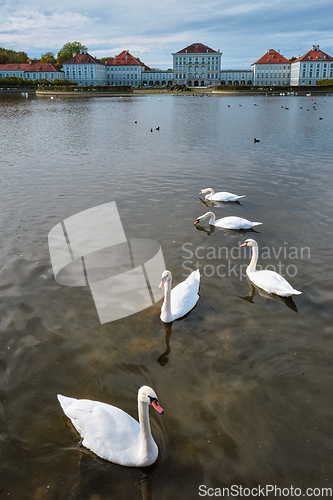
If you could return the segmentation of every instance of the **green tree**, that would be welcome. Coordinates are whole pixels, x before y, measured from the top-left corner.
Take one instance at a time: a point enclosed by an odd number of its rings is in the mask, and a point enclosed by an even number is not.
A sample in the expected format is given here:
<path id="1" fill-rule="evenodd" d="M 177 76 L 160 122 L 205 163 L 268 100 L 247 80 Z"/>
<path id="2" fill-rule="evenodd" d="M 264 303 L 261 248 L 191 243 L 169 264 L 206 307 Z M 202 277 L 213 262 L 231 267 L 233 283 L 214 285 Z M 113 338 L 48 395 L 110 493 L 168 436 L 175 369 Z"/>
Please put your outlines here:
<path id="1" fill-rule="evenodd" d="M 53 52 L 46 52 L 46 53 L 41 55 L 40 62 L 43 63 L 47 63 L 56 64 L 57 62 L 55 55 Z"/>
<path id="2" fill-rule="evenodd" d="M 105 64 L 105 62 L 110 61 L 115 58 L 108 56 L 110 57 L 104 57 L 100 58 L 100 61 L 104 62 Z"/>
<path id="3" fill-rule="evenodd" d="M 58 65 L 62 65 L 62 63 L 70 59 L 73 55 L 73 53 L 78 54 L 80 51 L 80 49 L 86 49 L 86 47 L 79 42 L 69 42 L 65 44 L 64 44 L 62 48 L 60 50 L 57 56 L 57 63 Z"/>
<path id="4" fill-rule="evenodd" d="M 290 62 L 294 62 L 292 61 L 296 60 L 296 58 L 297 57 L 293 56 L 289 59 Z"/>
<path id="5" fill-rule="evenodd" d="M 15 51 L 10 49 L 7 49 L 0 47 L 0 62 L 1 64 L 12 63 L 26 63 L 28 58 L 26 53 L 22 51 L 18 52 Z"/>

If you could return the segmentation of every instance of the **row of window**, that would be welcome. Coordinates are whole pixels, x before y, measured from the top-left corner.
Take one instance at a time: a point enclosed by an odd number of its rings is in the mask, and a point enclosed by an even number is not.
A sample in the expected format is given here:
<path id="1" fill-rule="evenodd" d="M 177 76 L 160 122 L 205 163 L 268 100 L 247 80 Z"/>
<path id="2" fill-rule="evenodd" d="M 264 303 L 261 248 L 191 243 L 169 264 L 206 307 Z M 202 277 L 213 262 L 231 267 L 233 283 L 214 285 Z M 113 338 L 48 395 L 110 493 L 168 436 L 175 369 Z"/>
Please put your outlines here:
<path id="1" fill-rule="evenodd" d="M 204 73 L 199 76 L 199 74 L 197 73 L 193 75 L 192 73 L 187 73 L 189 74 L 183 73 L 177 73 L 176 72 L 175 77 L 176 80 L 181 79 L 193 78 L 193 77 L 197 79 L 198 78 L 205 78 L 205 74 Z M 219 79 L 219 74 L 217 73 L 209 73 L 208 75 L 207 73 L 207 78 L 212 79 Z"/>
<path id="2" fill-rule="evenodd" d="M 133 67 L 115 67 L 107 68 L 107 71 L 111 70 L 112 71 L 118 71 L 116 70 L 123 71 L 133 71 L 137 72 L 138 70 L 138 68 L 134 66 L 135 67 L 131 66 Z"/>
<path id="3" fill-rule="evenodd" d="M 219 58 L 220 57 L 198 57 L 194 58 L 193 56 L 193 61 L 198 62 L 200 58 L 202 62 L 209 61 L 214 61 L 218 62 Z M 192 62 L 192 57 L 175 57 L 175 62 L 180 61 Z"/>
<path id="4" fill-rule="evenodd" d="M 206 64 L 207 65 L 202 64 L 202 68 L 204 68 L 208 67 L 209 71 L 211 69 L 219 69 L 219 67 L 218 62 L 214 63 L 208 63 L 208 65 Z M 187 64 L 179 62 L 180 63 L 175 62 L 175 67 L 180 66 L 178 67 L 183 67 L 188 66 L 189 69 L 193 68 L 191 63 Z M 194 66 L 197 67 L 199 66 Z"/>
<path id="5" fill-rule="evenodd" d="M 273 69 L 276 70 L 278 69 L 281 70 L 281 65 L 277 66 L 279 65 L 271 66 L 273 65 L 261 65 L 260 63 L 260 67 L 258 64 L 258 71 L 268 70 L 273 71 Z M 290 69 L 290 65 L 288 65 L 288 69 L 285 64 L 282 68 L 283 70 Z"/>
<path id="6" fill-rule="evenodd" d="M 307 67 L 308 65 L 305 63 L 303 63 L 303 69 Z M 325 68 L 327 68 L 327 63 L 324 63 L 323 66 Z M 318 68 L 320 67 L 320 63 L 317 63 L 316 66 Z M 310 63 L 310 68 L 313 68 L 313 63 Z M 330 66 L 333 70 L 333 63 L 330 63 Z"/>
<path id="7" fill-rule="evenodd" d="M 326 68 L 323 69 L 322 77 L 325 78 L 326 78 L 328 74 Z M 312 78 L 314 75 L 313 70 L 314 69 L 310 68 L 309 73 L 309 78 Z M 316 78 L 319 78 L 320 76 L 320 70 L 318 67 L 316 70 Z M 302 78 L 306 77 L 306 69 L 303 69 Z M 330 71 L 330 77 L 332 77 L 333 75 L 333 66 L 332 69 Z"/>
<path id="8" fill-rule="evenodd" d="M 136 80 L 138 79 L 137 75 L 133 76 L 128 74 L 127 77 L 127 79 Z M 111 77 L 112 81 L 115 77 L 115 79 L 119 77 L 116 75 L 111 74 Z M 122 78 L 122 79 L 126 79 L 126 75 L 122 75 L 121 77 L 120 75 L 118 76 Z M 110 75 L 107 75 L 107 78 L 110 79 Z"/>
<path id="9" fill-rule="evenodd" d="M 257 77 L 257 78 L 261 78 L 264 79 L 266 77 L 267 80 L 269 78 L 269 74 L 268 76 L 267 72 L 265 76 L 264 72 L 260 77 L 260 73 Z M 277 79 L 277 78 L 281 78 L 281 73 L 279 73 L 278 77 L 277 74 L 274 74 L 274 78 Z M 286 76 L 284 72 L 282 75 L 283 80 L 285 77 L 286 79 Z M 287 78 L 289 78 L 290 74 L 288 72 L 287 74 Z M 270 78 L 273 78 L 273 74 L 272 75 L 271 73 Z"/>
<path id="10" fill-rule="evenodd" d="M 280 81 L 282 80 L 276 81 L 271 81 L 270 79 L 269 83 L 266 79 L 266 81 L 259 81 L 258 80 L 257 85 L 269 86 L 267 85 L 283 85 L 283 86 L 288 84 L 290 82 Z"/>
<path id="11" fill-rule="evenodd" d="M 43 77 L 43 73 L 23 73 L 25 74 L 19 73 L 21 74 L 12 73 L 11 75 L 8 73 L 0 73 L 0 78 L 4 78 L 12 76 L 13 77 L 17 77 L 23 79 L 46 79 L 50 78 L 52 81 L 54 78 L 54 74 L 45 73 Z"/>

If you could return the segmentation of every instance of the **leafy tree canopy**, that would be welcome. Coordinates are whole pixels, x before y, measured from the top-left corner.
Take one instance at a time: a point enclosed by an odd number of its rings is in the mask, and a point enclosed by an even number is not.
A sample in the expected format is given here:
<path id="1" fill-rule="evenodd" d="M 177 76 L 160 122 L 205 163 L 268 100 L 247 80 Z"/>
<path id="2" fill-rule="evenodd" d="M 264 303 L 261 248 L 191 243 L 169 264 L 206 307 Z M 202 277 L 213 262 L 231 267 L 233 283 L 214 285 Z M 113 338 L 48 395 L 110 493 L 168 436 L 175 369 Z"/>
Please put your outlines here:
<path id="1" fill-rule="evenodd" d="M 294 62 L 292 61 L 296 60 L 296 58 L 297 57 L 293 56 L 289 59 L 290 62 Z"/>
<path id="2" fill-rule="evenodd" d="M 26 63 L 28 58 L 26 53 L 22 51 L 21 52 L 17 52 L 13 50 L 0 47 L 0 64 L 17 63 Z"/>
<path id="3" fill-rule="evenodd" d="M 331 79 L 322 79 L 324 80 L 320 80 L 316 82 L 316 85 L 329 85 L 333 86 L 333 80 Z"/>
<path id="4" fill-rule="evenodd" d="M 62 48 L 60 50 L 57 57 L 57 64 L 61 64 L 66 61 L 72 57 L 74 53 L 78 54 L 80 51 L 80 49 L 86 49 L 86 47 L 79 42 L 69 42 L 65 44 L 64 44 Z"/>
<path id="5" fill-rule="evenodd" d="M 46 52 L 46 53 L 41 55 L 40 62 L 43 63 L 47 63 L 56 64 L 57 62 L 55 55 L 53 52 Z"/>
<path id="6" fill-rule="evenodd" d="M 108 61 L 110 61 L 115 58 L 112 57 L 110 56 L 108 57 L 104 57 L 100 58 L 100 61 L 104 62 L 104 63 Z"/>

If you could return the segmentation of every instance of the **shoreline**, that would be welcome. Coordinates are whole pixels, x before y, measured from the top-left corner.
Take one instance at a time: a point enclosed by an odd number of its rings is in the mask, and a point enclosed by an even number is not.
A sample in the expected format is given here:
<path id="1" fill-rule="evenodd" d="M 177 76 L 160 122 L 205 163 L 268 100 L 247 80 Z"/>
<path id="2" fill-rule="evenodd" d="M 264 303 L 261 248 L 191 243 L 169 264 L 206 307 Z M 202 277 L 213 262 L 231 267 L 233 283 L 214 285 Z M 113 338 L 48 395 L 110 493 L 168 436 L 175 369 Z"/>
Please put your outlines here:
<path id="1" fill-rule="evenodd" d="M 201 95 L 214 95 L 219 96 L 224 95 L 228 96 L 233 95 L 276 96 L 304 96 L 308 94 L 311 95 L 333 95 L 333 89 L 324 89 L 298 90 L 293 92 L 289 90 L 285 92 L 270 90 L 265 91 L 227 90 L 215 90 L 207 88 L 197 88 L 186 91 L 170 91 L 163 89 L 138 89 L 127 92 L 80 91 L 51 91 L 24 89 L 0 89 L 0 95 L 19 94 L 27 93 L 36 95 L 36 97 L 54 97 L 58 98 L 71 97 L 131 97 L 147 95 L 182 95 L 186 96 Z"/>

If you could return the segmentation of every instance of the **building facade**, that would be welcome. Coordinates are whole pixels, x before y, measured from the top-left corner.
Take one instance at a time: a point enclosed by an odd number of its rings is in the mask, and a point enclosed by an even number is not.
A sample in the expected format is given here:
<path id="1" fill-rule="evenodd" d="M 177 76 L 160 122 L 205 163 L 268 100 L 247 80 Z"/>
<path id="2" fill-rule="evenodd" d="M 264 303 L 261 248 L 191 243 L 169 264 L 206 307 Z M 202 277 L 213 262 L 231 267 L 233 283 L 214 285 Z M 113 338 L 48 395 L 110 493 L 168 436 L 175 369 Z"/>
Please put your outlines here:
<path id="1" fill-rule="evenodd" d="M 145 69 L 142 73 L 142 86 L 162 86 L 171 85 L 173 82 L 173 70 Z"/>
<path id="2" fill-rule="evenodd" d="M 24 80 L 46 80 L 51 81 L 57 79 L 65 79 L 65 74 L 63 70 L 59 70 L 49 63 L 10 63 L 8 64 L 0 64 L 0 78 L 15 77 L 20 78 Z"/>
<path id="3" fill-rule="evenodd" d="M 144 64 L 135 59 L 126 49 L 117 56 L 106 63 L 106 85 L 127 86 L 138 86 L 142 85 L 142 73 L 144 69 Z"/>
<path id="4" fill-rule="evenodd" d="M 66 79 L 77 83 L 78 86 L 83 86 L 106 85 L 106 73 L 105 64 L 101 61 L 88 54 L 86 49 L 81 49 L 79 54 L 73 54 L 72 58 L 63 63 L 63 68 Z"/>
<path id="5" fill-rule="evenodd" d="M 206 45 L 199 43 L 195 43 L 175 53 L 172 53 L 173 59 L 173 69 L 174 83 L 183 84 L 190 86 L 197 86 L 218 85 L 220 82 L 221 62 L 222 54 L 220 50 L 216 51 Z"/>
<path id="6" fill-rule="evenodd" d="M 290 85 L 291 62 L 274 49 L 270 49 L 267 53 L 254 63 L 251 65 L 253 72 L 253 86 L 279 86 Z"/>
<path id="7" fill-rule="evenodd" d="M 221 85 L 253 85 L 253 70 L 222 70 L 220 78 L 221 78 Z"/>
<path id="8" fill-rule="evenodd" d="M 122 86 L 166 86 L 173 83 L 196 87 L 223 85 L 247 85 L 267 87 L 278 86 L 308 86 L 315 85 L 318 80 L 333 79 L 333 58 L 321 50 L 318 45 L 313 45 L 310 51 L 291 62 L 274 49 L 270 49 L 247 70 L 222 70 L 222 53 L 200 43 L 194 43 L 173 54 L 173 70 L 150 69 L 125 50 L 105 63 L 87 53 L 86 49 L 80 50 L 80 54 L 73 54 L 72 58 L 63 63 L 63 70 L 59 70 L 49 63 L 20 63 L 0 64 L 0 78 L 15 77 L 27 80 L 45 80 L 66 79 L 75 82 L 80 86 L 103 86 L 107 85 Z"/>
<path id="9" fill-rule="evenodd" d="M 313 45 L 310 51 L 292 62 L 291 67 L 291 85 L 315 85 L 317 81 L 325 79 L 333 79 L 333 57 L 332 57 L 320 50 L 319 45 Z"/>

